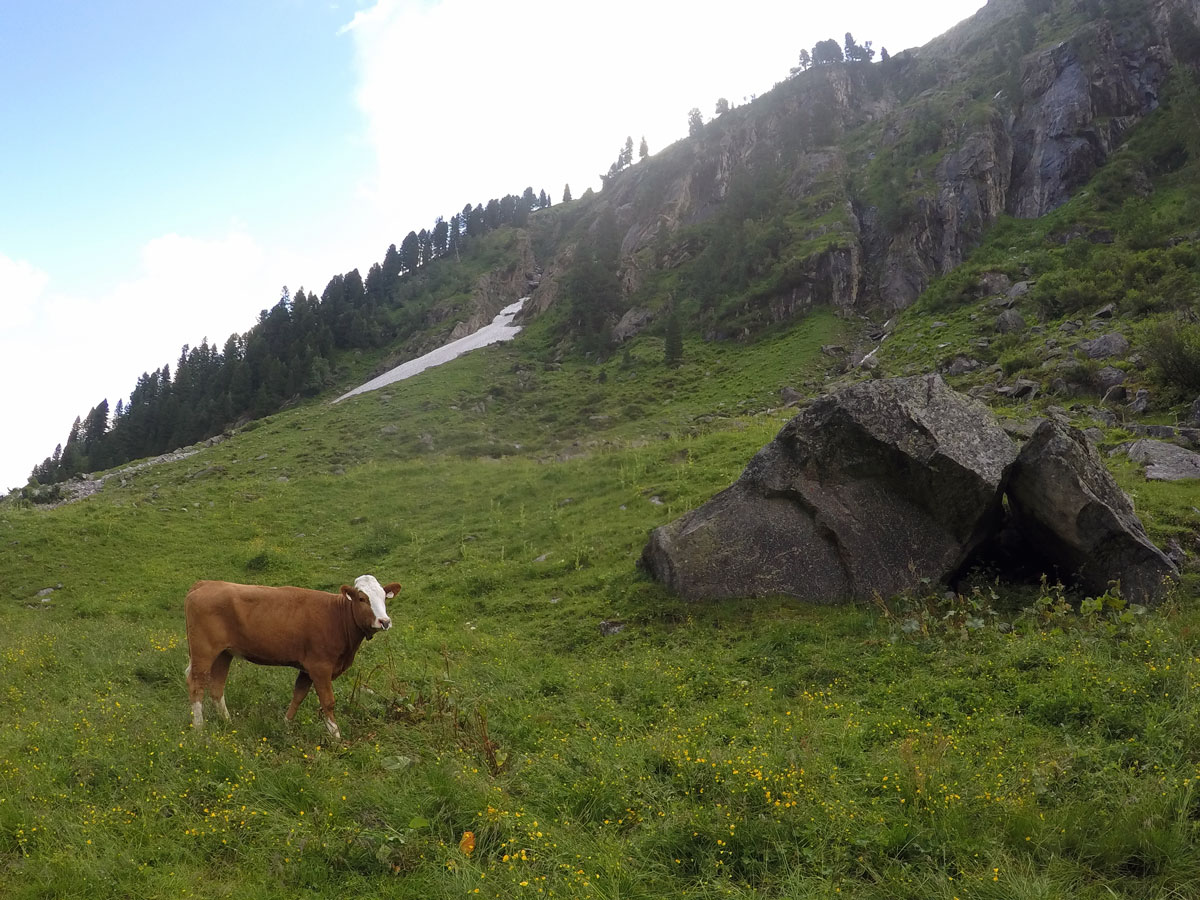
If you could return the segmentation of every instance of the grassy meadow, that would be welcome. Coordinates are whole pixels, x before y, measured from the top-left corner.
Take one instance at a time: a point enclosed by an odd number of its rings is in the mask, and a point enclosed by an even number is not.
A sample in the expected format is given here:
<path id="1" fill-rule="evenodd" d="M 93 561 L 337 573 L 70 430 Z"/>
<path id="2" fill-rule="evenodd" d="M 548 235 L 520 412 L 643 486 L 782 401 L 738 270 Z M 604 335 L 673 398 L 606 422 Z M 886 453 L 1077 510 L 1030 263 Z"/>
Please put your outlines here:
<path id="1" fill-rule="evenodd" d="M 828 363 L 818 347 L 840 340 L 842 323 L 825 314 L 749 346 L 689 346 L 681 369 L 663 368 L 661 342 L 648 338 L 604 365 L 529 363 L 520 339 L 337 406 L 315 404 L 273 416 L 190 458 L 111 481 L 96 497 L 51 510 L 0 506 L 0 897 L 658 897 L 1177 898 L 1200 896 L 1200 615 L 1186 590 L 1157 611 L 1136 615 L 1112 605 L 1068 606 L 1052 587 L 996 594 L 986 578 L 966 597 L 896 598 L 874 607 L 817 608 L 785 600 L 686 606 L 635 570 L 648 532 L 724 488 L 790 415 L 778 407 L 780 386 L 816 389 Z M 294 674 L 235 661 L 226 693 L 233 720 L 193 734 L 184 681 L 183 595 L 198 577 L 336 589 L 366 571 L 403 584 L 391 631 L 367 643 L 335 688 L 344 742 L 330 743 L 311 696 L 291 726 L 282 721 Z M 1152 528 L 1185 528 L 1200 502 L 1197 488 L 1145 489 L 1136 470 L 1120 471 Z"/>

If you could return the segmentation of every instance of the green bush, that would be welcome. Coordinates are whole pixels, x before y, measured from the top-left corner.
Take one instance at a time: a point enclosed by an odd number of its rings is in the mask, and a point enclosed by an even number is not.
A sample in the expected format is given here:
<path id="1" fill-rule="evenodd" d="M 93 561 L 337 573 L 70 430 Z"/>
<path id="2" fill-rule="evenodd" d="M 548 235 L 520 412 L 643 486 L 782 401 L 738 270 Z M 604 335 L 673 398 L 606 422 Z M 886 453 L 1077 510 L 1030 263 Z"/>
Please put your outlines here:
<path id="1" fill-rule="evenodd" d="M 1144 350 L 1154 375 L 1162 386 L 1181 395 L 1200 393 L 1200 324 L 1179 322 L 1176 318 L 1160 319 L 1148 327 L 1144 335 Z"/>

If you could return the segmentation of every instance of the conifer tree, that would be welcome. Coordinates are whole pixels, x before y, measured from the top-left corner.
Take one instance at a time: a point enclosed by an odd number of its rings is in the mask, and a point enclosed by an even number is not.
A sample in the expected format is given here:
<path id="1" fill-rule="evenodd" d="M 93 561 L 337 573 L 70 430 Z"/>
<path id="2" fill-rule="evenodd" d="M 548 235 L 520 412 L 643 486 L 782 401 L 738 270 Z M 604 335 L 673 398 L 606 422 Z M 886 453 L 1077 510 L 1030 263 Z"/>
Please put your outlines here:
<path id="1" fill-rule="evenodd" d="M 569 184 L 565 184 L 562 201 L 562 202 L 566 203 L 572 201 L 572 196 Z"/>
<path id="2" fill-rule="evenodd" d="M 676 367 L 682 363 L 683 354 L 682 331 L 678 315 L 673 305 L 665 322 L 664 361 L 670 367 Z"/>
<path id="3" fill-rule="evenodd" d="M 649 154 L 648 145 L 645 137 L 643 135 L 639 147 L 639 160 L 643 160 L 647 158 Z"/>

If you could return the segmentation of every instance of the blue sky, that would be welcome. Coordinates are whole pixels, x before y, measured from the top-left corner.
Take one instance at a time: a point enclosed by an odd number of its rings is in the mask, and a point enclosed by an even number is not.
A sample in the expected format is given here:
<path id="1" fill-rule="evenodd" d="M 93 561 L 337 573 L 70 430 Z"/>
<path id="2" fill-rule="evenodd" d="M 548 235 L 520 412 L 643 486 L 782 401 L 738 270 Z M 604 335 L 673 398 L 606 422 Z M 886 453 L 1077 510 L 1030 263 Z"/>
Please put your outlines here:
<path id="1" fill-rule="evenodd" d="M 354 173 L 369 169 L 372 152 L 362 139 L 363 117 L 351 101 L 354 86 L 353 41 L 337 34 L 348 13 L 306 0 L 207 1 L 193 4 L 138 2 L 7 4 L 0 40 L 0 75 L 3 79 L 3 121 L 21 125 L 2 151 L 7 174 L 4 180 L 6 216 L 0 219 L 0 248 L 8 255 L 54 272 L 64 290 L 89 290 L 132 269 L 139 245 L 163 233 L 213 234 L 225 230 L 231 220 L 287 233 L 288 221 L 326 213 L 338 193 L 354 190 Z"/>
<path id="2" fill-rule="evenodd" d="M 735 6 L 698 0 L 353 0 L 206 0 L 202 2 L 7 0 L 0 6 L 0 416 L 0 491 L 23 484 L 31 468 L 65 439 L 72 422 L 104 398 L 114 407 L 142 373 L 176 361 L 181 347 L 246 331 L 286 286 L 321 291 L 331 276 L 380 261 L 388 245 L 472 203 L 533 187 L 558 199 L 566 182 L 577 195 L 597 182 L 628 136 L 647 139 L 652 153 L 686 134 L 687 110 L 696 105 L 709 117 L 719 96 L 737 105 L 786 76 L 801 49 L 848 32 L 894 51 L 924 43 L 978 9 L 982 0 L 936 0 L 916 6 L 878 0 L 849 0 L 839 5 L 776 0 L 744 0 Z"/>

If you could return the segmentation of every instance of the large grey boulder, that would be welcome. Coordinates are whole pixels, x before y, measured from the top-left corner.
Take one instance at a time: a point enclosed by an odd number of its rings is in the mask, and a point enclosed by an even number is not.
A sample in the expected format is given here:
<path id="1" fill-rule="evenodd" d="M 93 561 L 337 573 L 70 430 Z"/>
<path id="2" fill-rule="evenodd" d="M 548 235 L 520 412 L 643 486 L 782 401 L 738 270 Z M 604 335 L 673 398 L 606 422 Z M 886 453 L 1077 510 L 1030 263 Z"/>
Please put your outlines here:
<path id="1" fill-rule="evenodd" d="M 738 481 L 705 505 L 653 531 L 640 564 L 688 600 L 785 594 L 821 603 L 886 596 L 950 578 L 996 527 L 1001 514 L 1001 487 L 1017 449 L 986 408 L 949 389 L 938 375 L 879 381 L 856 385 L 815 401 L 790 422 L 751 461 Z"/>
<path id="2" fill-rule="evenodd" d="M 1023 448 L 1008 480 L 1007 495 L 1015 526 L 1027 545 L 1090 592 L 1103 593 L 1112 581 L 1119 581 L 1123 597 L 1132 602 L 1145 603 L 1162 598 L 1165 579 L 1177 576 L 1176 567 L 1148 538 L 1128 499 L 1105 468 L 1095 448 L 1078 429 L 1046 419 Z"/>

